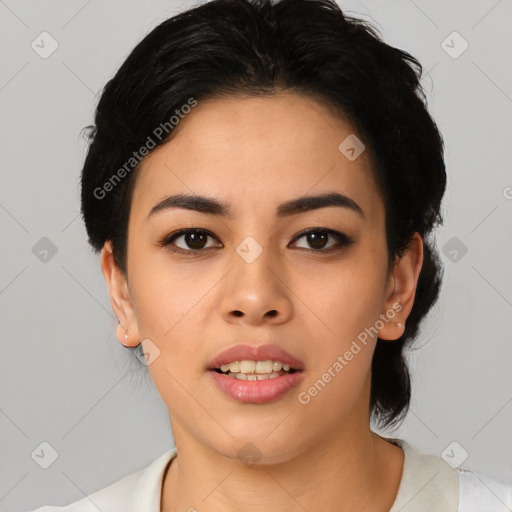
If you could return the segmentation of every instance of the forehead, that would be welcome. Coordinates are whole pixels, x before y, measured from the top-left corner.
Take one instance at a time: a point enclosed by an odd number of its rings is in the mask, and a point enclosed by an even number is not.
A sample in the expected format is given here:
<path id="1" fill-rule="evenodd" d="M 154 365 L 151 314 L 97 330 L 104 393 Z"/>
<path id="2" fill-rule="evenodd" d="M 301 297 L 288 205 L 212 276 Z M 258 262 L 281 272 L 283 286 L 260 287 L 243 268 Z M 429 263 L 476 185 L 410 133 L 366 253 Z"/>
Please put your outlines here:
<path id="1" fill-rule="evenodd" d="M 180 122 L 179 128 L 170 141 L 153 151 L 141 164 L 132 203 L 148 213 L 154 205 L 168 195 L 178 193 L 195 194 L 218 198 L 231 204 L 234 215 L 241 214 L 247 208 L 259 207 L 262 214 L 284 200 L 308 194 L 337 191 L 354 199 L 370 217 L 382 214 L 382 205 L 365 152 L 352 161 L 339 148 L 341 143 L 355 135 L 352 125 L 327 105 L 308 96 L 286 93 L 271 96 L 217 98 L 199 102 Z"/>

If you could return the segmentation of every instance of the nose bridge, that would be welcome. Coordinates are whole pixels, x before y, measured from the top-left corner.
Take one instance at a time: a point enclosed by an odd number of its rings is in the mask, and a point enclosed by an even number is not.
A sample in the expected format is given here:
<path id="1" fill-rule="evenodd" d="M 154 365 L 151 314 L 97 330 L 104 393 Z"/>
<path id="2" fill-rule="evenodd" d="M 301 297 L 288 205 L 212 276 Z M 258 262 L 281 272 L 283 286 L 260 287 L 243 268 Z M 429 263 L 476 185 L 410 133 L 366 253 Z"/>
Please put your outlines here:
<path id="1" fill-rule="evenodd" d="M 262 240 L 264 235 L 257 235 L 261 242 L 258 241 L 254 235 L 247 235 L 235 248 L 235 253 L 233 257 L 234 273 L 233 278 L 235 282 L 235 286 L 242 283 L 245 286 L 264 285 L 266 286 L 271 285 L 273 274 L 271 271 L 271 251 L 268 241 L 269 237 L 267 235 L 266 240 Z"/>
<path id="2" fill-rule="evenodd" d="M 282 319 L 290 314 L 291 305 L 286 289 L 280 282 L 278 266 L 280 264 L 272 259 L 273 252 L 269 245 L 271 236 L 263 235 L 259 237 L 262 243 L 258 241 L 254 235 L 248 235 L 235 248 L 232 260 L 232 270 L 228 275 L 228 284 L 224 292 L 222 303 L 223 314 L 230 316 L 243 316 L 254 321 L 260 321 L 265 315 Z M 264 236 L 265 240 L 261 240 Z"/>

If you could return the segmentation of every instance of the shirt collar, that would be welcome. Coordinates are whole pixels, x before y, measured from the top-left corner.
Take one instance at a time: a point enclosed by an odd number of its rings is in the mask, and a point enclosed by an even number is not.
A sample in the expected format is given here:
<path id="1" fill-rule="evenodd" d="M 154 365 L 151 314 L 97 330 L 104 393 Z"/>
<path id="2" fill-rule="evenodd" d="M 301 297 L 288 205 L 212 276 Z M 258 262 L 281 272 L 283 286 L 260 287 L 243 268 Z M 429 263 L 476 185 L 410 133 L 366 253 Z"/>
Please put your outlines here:
<path id="1" fill-rule="evenodd" d="M 131 508 L 131 512 L 160 512 L 161 508 L 161 497 L 163 478 L 169 463 L 177 454 L 177 449 L 173 448 L 162 455 L 142 471 L 137 481 L 134 491 L 135 498 Z"/>

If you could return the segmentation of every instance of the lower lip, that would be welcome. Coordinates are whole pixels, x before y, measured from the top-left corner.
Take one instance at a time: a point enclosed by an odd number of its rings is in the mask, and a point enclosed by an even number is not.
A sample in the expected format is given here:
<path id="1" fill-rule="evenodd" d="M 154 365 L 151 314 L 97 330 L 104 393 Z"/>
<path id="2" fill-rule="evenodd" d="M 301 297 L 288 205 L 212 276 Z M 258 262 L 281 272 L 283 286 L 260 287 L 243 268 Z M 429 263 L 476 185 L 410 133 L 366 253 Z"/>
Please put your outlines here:
<path id="1" fill-rule="evenodd" d="M 218 387 L 224 394 L 242 403 L 260 404 L 269 402 L 277 399 L 283 396 L 299 383 L 302 377 L 302 371 L 297 371 L 291 374 L 287 374 L 277 377 L 271 379 L 251 381 L 245 381 L 221 374 L 211 369 L 209 373 Z"/>

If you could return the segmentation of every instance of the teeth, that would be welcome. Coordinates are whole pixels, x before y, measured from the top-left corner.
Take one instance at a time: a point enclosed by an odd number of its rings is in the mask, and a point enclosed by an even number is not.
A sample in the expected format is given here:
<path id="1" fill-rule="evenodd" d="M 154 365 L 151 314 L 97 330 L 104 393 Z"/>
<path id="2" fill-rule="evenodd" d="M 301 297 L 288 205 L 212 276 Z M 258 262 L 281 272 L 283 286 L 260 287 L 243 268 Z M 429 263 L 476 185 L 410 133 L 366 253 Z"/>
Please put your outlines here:
<path id="1" fill-rule="evenodd" d="M 268 360 L 259 361 L 245 360 L 241 361 L 236 361 L 221 365 L 220 370 L 225 373 L 241 374 L 250 376 L 250 378 L 245 380 L 256 380 L 256 374 L 257 375 L 266 375 L 281 371 L 290 371 L 290 365 L 278 361 Z M 251 378 L 254 373 L 255 378 Z"/>
<path id="2" fill-rule="evenodd" d="M 273 368 L 273 364 L 271 360 L 268 360 L 264 361 L 258 361 L 255 366 L 255 372 L 258 374 L 264 374 L 271 373 Z"/>
<path id="3" fill-rule="evenodd" d="M 274 372 L 266 374 L 254 374 L 234 373 L 230 372 L 226 375 L 241 380 L 265 380 L 274 378 L 278 377 L 284 373 L 280 372 Z"/>
<path id="4" fill-rule="evenodd" d="M 253 373 L 255 369 L 256 365 L 255 361 L 246 360 L 242 360 L 240 363 L 240 372 L 245 373 Z"/>
<path id="5" fill-rule="evenodd" d="M 282 364 L 280 361 L 273 361 L 272 364 L 272 370 L 275 371 L 279 371 L 281 370 L 283 365 Z"/>

